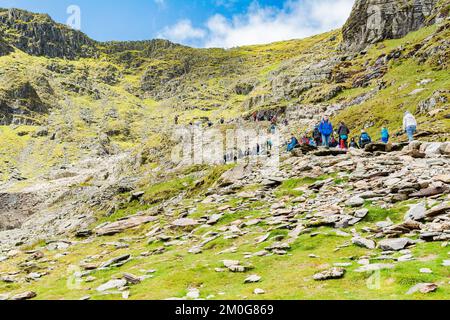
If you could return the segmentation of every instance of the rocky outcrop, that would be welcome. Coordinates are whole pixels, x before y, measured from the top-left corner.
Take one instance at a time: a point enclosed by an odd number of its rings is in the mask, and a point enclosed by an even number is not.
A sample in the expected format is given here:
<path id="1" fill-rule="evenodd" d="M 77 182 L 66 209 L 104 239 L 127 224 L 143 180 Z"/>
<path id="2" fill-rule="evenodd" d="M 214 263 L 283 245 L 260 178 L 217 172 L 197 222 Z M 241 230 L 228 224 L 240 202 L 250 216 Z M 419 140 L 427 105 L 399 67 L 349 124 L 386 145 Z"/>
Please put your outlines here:
<path id="1" fill-rule="evenodd" d="M 39 14 L 35 14 L 22 10 L 14 9 L 0 11 L 0 33 L 10 44 L 31 55 L 75 59 L 81 57 L 91 57 L 96 56 L 96 43 L 81 32 L 71 29 L 64 25 L 55 22 L 47 15 Z"/>
<path id="2" fill-rule="evenodd" d="M 11 51 L 12 53 L 12 48 L 0 37 L 0 57 L 9 54 Z"/>
<path id="3" fill-rule="evenodd" d="M 14 83 L 12 87 L 2 92 L 0 89 L 0 124 L 4 125 L 8 125 L 12 123 L 17 124 L 33 124 L 33 116 L 36 114 L 43 114 L 48 112 L 48 107 L 41 99 L 32 84 L 28 81 L 21 83 Z"/>
<path id="4" fill-rule="evenodd" d="M 343 28 L 343 48 L 351 50 L 361 50 L 374 43 L 387 39 L 401 38 L 410 32 L 417 30 L 425 25 L 428 17 L 431 17 L 433 13 L 438 0 L 357 0 L 354 6 L 350 17 Z"/>

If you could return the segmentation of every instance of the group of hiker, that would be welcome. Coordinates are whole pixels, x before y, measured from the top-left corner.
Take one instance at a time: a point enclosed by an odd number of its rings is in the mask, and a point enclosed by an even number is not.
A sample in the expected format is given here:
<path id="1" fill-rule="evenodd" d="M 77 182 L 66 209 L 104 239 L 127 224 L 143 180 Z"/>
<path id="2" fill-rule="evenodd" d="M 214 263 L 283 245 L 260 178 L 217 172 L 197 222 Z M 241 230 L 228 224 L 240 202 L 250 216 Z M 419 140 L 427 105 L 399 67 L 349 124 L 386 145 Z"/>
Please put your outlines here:
<path id="1" fill-rule="evenodd" d="M 335 132 L 333 125 L 328 116 L 324 116 L 320 124 L 316 125 L 310 136 L 307 132 L 299 141 L 293 133 L 286 149 L 290 152 L 300 145 L 308 145 L 316 147 L 322 146 L 328 148 L 334 148 L 338 147 L 345 150 L 350 148 L 359 149 L 364 149 L 367 145 L 372 143 L 373 141 L 371 137 L 367 131 L 363 129 L 358 138 L 353 137 L 349 140 L 351 131 L 344 122 L 340 122 L 338 129 Z M 403 130 L 407 134 L 409 142 L 412 142 L 417 129 L 417 122 L 414 116 L 408 111 L 404 114 L 403 125 Z M 381 129 L 381 142 L 386 144 L 389 143 L 390 135 L 388 128 L 384 125 Z"/>

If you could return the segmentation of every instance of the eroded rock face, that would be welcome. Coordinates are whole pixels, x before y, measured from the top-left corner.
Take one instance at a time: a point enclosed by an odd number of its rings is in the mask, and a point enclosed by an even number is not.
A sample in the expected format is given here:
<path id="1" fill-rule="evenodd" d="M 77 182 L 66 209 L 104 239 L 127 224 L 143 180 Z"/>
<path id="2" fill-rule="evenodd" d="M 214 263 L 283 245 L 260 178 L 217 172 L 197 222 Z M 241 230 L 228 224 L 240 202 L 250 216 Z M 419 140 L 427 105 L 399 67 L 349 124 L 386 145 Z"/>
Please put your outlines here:
<path id="1" fill-rule="evenodd" d="M 343 28 L 344 48 L 352 50 L 361 50 L 374 43 L 387 39 L 401 38 L 410 32 L 417 30 L 426 24 L 427 18 L 431 16 L 438 0 L 357 0 L 354 6 L 350 17 Z"/>
<path id="2" fill-rule="evenodd" d="M 73 59 L 80 57 L 90 57 L 96 55 L 95 42 L 80 32 L 56 23 L 47 15 L 36 15 L 23 10 L 15 9 L 4 10 L 4 9 L 0 11 L 0 32 L 10 29 L 14 29 L 15 33 L 5 32 L 6 38 L 12 45 L 32 55 Z"/>

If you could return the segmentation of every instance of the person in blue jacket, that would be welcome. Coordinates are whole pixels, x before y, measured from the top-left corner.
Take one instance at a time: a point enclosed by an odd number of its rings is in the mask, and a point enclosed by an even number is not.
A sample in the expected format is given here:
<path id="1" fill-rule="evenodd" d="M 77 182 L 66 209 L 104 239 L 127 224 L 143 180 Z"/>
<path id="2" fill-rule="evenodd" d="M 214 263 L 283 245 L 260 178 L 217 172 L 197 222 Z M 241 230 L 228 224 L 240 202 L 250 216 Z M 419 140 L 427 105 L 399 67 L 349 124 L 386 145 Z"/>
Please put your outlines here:
<path id="1" fill-rule="evenodd" d="M 333 131 L 333 126 L 328 117 L 329 116 L 324 116 L 323 120 L 322 121 L 319 126 L 319 130 L 322 136 L 322 142 L 323 146 L 328 148 L 329 147 L 330 137 L 332 135 Z"/>
<path id="2" fill-rule="evenodd" d="M 387 130 L 386 126 L 383 126 L 381 133 L 381 139 L 383 143 L 387 144 L 389 141 L 390 135 L 388 129 Z"/>
<path id="3" fill-rule="evenodd" d="M 290 152 L 295 149 L 298 145 L 299 144 L 298 140 L 293 133 L 292 135 L 289 145 L 288 143 L 287 151 Z"/>

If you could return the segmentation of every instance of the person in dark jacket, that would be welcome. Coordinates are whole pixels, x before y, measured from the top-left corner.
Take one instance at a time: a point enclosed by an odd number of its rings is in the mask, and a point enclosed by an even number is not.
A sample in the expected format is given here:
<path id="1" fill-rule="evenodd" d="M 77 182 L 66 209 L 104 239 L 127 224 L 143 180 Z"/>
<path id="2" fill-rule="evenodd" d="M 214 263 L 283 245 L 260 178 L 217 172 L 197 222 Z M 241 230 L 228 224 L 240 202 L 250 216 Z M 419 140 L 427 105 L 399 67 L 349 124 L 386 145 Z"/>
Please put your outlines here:
<path id="1" fill-rule="evenodd" d="M 359 147 L 355 139 L 356 138 L 352 138 L 349 145 L 350 148 L 359 149 Z"/>
<path id="2" fill-rule="evenodd" d="M 366 145 L 370 144 L 372 141 L 372 140 L 368 133 L 364 130 L 362 130 L 361 135 L 359 141 L 359 145 L 361 149 L 364 149 Z"/>
<path id="3" fill-rule="evenodd" d="M 298 144 L 298 140 L 293 134 L 290 141 L 290 142 L 287 147 L 287 151 L 290 152 L 294 150 L 298 145 L 299 143 Z"/>
<path id="4" fill-rule="evenodd" d="M 313 138 L 315 142 L 316 146 L 320 146 L 322 143 L 322 139 L 321 135 L 318 124 L 314 129 L 313 134 Z"/>
<path id="5" fill-rule="evenodd" d="M 333 127 L 328 117 L 329 116 L 324 116 L 323 120 L 322 121 L 319 126 L 319 130 L 322 136 L 322 144 L 323 146 L 328 148 L 329 146 L 329 144 L 330 138 L 333 132 Z"/>
<path id="6" fill-rule="evenodd" d="M 348 139 L 350 132 L 350 131 L 343 121 L 342 123 L 341 121 L 338 131 L 339 141 L 340 148 L 343 149 L 347 149 L 348 147 Z"/>
<path id="7" fill-rule="evenodd" d="M 336 148 L 338 146 L 338 142 L 335 138 L 334 135 L 331 135 L 330 139 L 329 140 L 329 146 L 333 148 Z"/>

